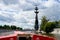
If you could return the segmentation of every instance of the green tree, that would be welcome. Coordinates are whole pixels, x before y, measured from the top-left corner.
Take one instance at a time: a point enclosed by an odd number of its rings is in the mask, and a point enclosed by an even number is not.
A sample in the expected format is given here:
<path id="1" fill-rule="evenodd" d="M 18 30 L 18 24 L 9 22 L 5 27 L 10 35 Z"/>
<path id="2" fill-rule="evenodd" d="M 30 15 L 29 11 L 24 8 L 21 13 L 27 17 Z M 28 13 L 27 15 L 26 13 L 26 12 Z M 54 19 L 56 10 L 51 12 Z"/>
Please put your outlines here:
<path id="1" fill-rule="evenodd" d="M 24 29 L 20 28 L 18 29 L 22 30 Z"/>
<path id="2" fill-rule="evenodd" d="M 15 25 L 11 25 L 11 29 L 14 30 L 16 30 L 16 26 Z"/>
<path id="3" fill-rule="evenodd" d="M 24 30 L 22 28 L 18 27 L 15 29 L 20 30 Z"/>
<path id="4" fill-rule="evenodd" d="M 44 28 L 45 24 L 49 21 L 44 15 L 41 20 L 40 30 L 41 32 L 41 30 L 44 31 Z"/>
<path id="5" fill-rule="evenodd" d="M 53 31 L 56 26 L 55 24 L 57 23 L 53 22 L 47 22 L 45 26 L 44 27 L 44 32 L 49 33 Z"/>
<path id="6" fill-rule="evenodd" d="M 4 29 L 11 30 L 17 30 L 15 29 L 19 30 L 23 30 L 23 29 L 14 25 L 8 26 L 10 25 L 2 25 L 4 26 L 0 25 L 0 29 Z"/>
<path id="7" fill-rule="evenodd" d="M 60 19 L 59 21 L 55 21 L 56 28 L 60 28 Z"/>
<path id="8" fill-rule="evenodd" d="M 58 23 L 59 21 L 58 26 L 60 29 L 60 20 L 59 19 Z"/>
<path id="9" fill-rule="evenodd" d="M 0 25 L 0 29 L 3 29 L 2 25 Z"/>
<path id="10" fill-rule="evenodd" d="M 10 29 L 10 26 L 8 25 L 4 25 L 3 28 L 6 29 Z"/>

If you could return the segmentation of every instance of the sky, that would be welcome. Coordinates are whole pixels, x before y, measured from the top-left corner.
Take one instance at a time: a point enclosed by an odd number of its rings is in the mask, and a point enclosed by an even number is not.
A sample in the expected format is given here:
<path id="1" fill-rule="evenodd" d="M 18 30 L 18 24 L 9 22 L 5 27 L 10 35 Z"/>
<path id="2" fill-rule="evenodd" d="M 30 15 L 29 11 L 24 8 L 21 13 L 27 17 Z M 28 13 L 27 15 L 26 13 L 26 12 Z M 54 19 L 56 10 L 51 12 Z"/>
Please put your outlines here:
<path id="1" fill-rule="evenodd" d="M 42 16 L 46 16 L 50 21 L 59 20 L 60 20 L 60 0 L 0 0 L 0 25 L 6 25 L 4 24 L 11 25 L 15 25 L 19 27 L 26 28 L 24 29 L 28 28 L 33 29 L 34 27 L 35 18 L 35 14 L 34 12 L 35 10 L 34 9 L 36 4 L 38 6 L 39 10 L 38 9 L 39 13 L 38 16 L 39 24 L 40 26 Z"/>

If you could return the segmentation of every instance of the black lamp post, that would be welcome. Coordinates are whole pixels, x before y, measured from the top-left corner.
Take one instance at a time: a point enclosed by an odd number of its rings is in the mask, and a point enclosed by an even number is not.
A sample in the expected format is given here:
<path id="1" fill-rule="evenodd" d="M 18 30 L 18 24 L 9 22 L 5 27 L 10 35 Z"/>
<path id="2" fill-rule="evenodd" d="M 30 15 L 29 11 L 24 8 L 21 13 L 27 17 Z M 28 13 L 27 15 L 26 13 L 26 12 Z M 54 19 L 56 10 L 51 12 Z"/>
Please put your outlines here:
<path id="1" fill-rule="evenodd" d="M 35 10 L 36 15 L 35 20 L 35 24 L 34 29 L 35 27 L 35 32 L 38 31 L 39 27 L 38 20 L 38 16 L 39 10 L 38 12 L 38 7 L 36 5 Z"/>

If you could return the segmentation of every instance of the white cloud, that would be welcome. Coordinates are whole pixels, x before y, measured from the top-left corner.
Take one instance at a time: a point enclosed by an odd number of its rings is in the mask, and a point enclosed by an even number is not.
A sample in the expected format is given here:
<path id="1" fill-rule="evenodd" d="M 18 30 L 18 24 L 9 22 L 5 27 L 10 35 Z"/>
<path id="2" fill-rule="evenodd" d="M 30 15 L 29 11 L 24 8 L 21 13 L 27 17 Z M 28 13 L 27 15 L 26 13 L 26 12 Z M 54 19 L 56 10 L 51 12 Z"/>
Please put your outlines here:
<path id="1" fill-rule="evenodd" d="M 50 1 L 45 2 L 43 5 L 47 7 L 50 7 L 54 5 L 54 1 L 52 0 L 48 0 Z"/>
<path id="2" fill-rule="evenodd" d="M 16 0 L 15 1 L 14 0 L 12 1 L 12 0 L 9 0 L 8 2 L 7 1 L 5 2 L 4 0 L 3 1 L 2 0 L 0 0 L 0 14 L 1 16 L 0 17 L 2 17 L 4 20 L 2 21 L 0 20 L 0 24 L 4 25 L 4 24 L 12 25 L 12 24 L 18 26 L 22 27 L 22 28 L 33 28 L 34 27 L 34 22 L 35 22 L 35 13 L 34 13 L 34 8 L 35 6 L 34 6 L 37 3 L 38 7 L 39 7 L 39 14 L 38 13 L 39 25 L 41 23 L 41 17 L 44 16 L 44 15 L 48 17 L 48 19 L 50 19 L 50 20 L 57 20 L 58 19 L 59 20 L 60 19 L 60 3 L 54 0 L 44 0 L 42 1 L 42 0 L 37 0 L 37 2 L 36 2 L 36 0 L 19 0 L 16 2 Z M 6 20 L 6 19 L 10 19 L 10 20 Z M 9 4 L 7 5 L 6 2 Z M 11 1 L 9 2 L 9 1 Z M 17 2 L 19 2 L 17 3 Z M 4 2 L 3 2 L 4 1 Z M 13 2 L 14 1 L 14 2 Z M 5 3 L 4 2 L 5 2 Z M 12 2 L 12 3 L 11 3 Z M 14 3 L 15 2 L 15 3 Z M 13 21 L 12 21 L 13 20 Z M 10 22 L 9 21 L 10 21 Z M 12 22 L 11 21 L 12 21 Z"/>

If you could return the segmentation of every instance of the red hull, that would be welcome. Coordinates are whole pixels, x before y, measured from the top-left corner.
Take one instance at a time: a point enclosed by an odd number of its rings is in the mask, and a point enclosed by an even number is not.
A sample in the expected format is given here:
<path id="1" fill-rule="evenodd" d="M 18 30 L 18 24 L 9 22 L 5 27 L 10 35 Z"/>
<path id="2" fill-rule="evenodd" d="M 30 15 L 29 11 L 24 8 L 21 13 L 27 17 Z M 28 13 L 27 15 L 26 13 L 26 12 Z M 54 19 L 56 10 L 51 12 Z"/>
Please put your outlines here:
<path id="1" fill-rule="evenodd" d="M 47 37 L 35 35 L 33 36 L 33 40 L 56 40 L 53 38 Z"/>
<path id="2" fill-rule="evenodd" d="M 17 36 L 12 36 L 12 37 L 0 38 L 0 40 L 17 40 Z"/>

